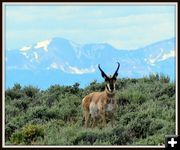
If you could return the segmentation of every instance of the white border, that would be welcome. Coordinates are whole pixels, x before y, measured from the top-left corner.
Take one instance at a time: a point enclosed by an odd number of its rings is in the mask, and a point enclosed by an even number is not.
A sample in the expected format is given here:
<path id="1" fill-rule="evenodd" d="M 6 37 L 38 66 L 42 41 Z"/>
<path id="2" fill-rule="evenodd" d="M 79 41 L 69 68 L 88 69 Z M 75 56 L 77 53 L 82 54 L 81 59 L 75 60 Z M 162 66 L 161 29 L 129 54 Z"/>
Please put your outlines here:
<path id="1" fill-rule="evenodd" d="M 175 2 L 53 2 L 55 3 L 47 2 L 23 2 L 25 3 L 21 2 L 3 2 L 3 5 L 25 5 L 23 6 L 30 5 L 34 6 L 41 5 L 45 5 L 43 6 L 47 5 L 54 6 L 60 5 L 58 6 L 88 6 L 86 5 L 93 6 L 97 6 L 97 5 L 101 6 L 105 5 L 107 6 L 128 5 L 176 5 L 179 3 Z"/>
<path id="2" fill-rule="evenodd" d="M 4 92 L 5 86 L 5 71 L 4 66 L 5 66 L 4 62 L 4 58 L 5 54 L 4 55 L 5 47 L 5 20 L 4 22 L 5 17 L 4 12 L 5 14 L 5 7 L 3 3 L 2 10 L 2 31 L 3 35 L 2 42 L 2 70 L 3 68 L 2 73 L 2 84 L 3 82 L 2 93 L 3 98 L 2 101 L 2 112 L 3 110 L 2 115 L 2 147 L 5 147 L 5 127 L 4 129 L 5 125 L 5 107 L 3 107 L 5 103 L 5 90 Z"/>
<path id="3" fill-rule="evenodd" d="M 2 45 L 2 62 L 3 60 L 2 65 L 3 72 L 2 79 L 3 83 L 2 94 L 3 98 L 2 105 L 2 111 L 3 109 L 2 116 L 2 147 L 5 148 L 165 148 L 165 146 L 140 146 L 53 146 L 45 146 L 47 145 L 42 146 L 38 145 L 34 146 L 18 146 L 14 145 L 14 146 L 5 145 L 5 129 L 4 131 L 5 124 L 5 120 L 4 122 L 5 116 L 5 107 L 3 107 L 5 103 L 5 93 L 4 89 L 5 85 L 5 69 L 4 71 L 5 64 L 4 60 L 5 52 L 5 6 L 8 5 L 30 5 L 34 6 L 38 5 L 42 5 L 47 6 L 45 5 L 58 6 L 56 5 L 65 6 L 88 6 L 86 5 L 95 6 L 103 6 L 101 5 L 108 6 L 126 5 L 130 6 L 128 5 L 174 5 L 176 6 L 175 15 L 176 15 L 175 26 L 176 34 L 175 32 L 176 43 L 175 47 L 176 51 L 176 55 L 175 60 L 176 58 L 176 65 L 175 63 L 176 69 L 175 68 L 176 74 L 176 135 L 178 135 L 178 43 L 177 45 L 178 39 L 178 2 L 143 2 L 145 3 L 141 2 L 117 2 L 111 3 L 113 2 L 96 2 L 98 3 L 92 2 L 93 3 L 89 2 L 75 2 L 77 3 L 71 2 L 59 2 L 54 3 L 44 2 L 36 2 L 38 3 L 32 2 L 25 2 L 27 3 L 19 2 L 3 2 L 2 9 L 2 19 L 3 23 L 2 28 L 3 32 Z"/>
<path id="4" fill-rule="evenodd" d="M 176 21 L 175 19 L 176 23 L 175 25 L 177 26 L 175 27 L 176 33 L 175 32 L 176 39 L 176 65 L 175 63 L 176 67 L 176 135 L 179 135 L 178 130 L 178 4 L 177 2 L 176 9 Z"/>

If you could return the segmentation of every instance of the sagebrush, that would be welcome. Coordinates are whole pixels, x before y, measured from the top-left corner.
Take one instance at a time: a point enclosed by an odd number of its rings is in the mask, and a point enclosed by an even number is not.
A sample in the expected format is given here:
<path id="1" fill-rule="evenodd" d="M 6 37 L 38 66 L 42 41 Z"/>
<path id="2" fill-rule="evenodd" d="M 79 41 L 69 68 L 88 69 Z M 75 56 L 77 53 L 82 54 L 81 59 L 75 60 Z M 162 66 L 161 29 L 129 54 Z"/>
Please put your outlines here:
<path id="1" fill-rule="evenodd" d="M 157 74 L 138 79 L 133 79 L 125 78 L 117 80 L 116 93 L 116 98 L 118 105 L 118 109 L 116 113 L 116 124 L 114 128 L 109 125 L 105 128 L 85 129 L 82 114 L 81 102 L 83 97 L 89 93 L 95 91 L 100 91 L 104 90 L 104 83 L 98 83 L 94 81 L 88 86 L 83 89 L 79 87 L 80 83 L 76 83 L 72 86 L 67 86 L 53 85 L 46 90 L 42 90 L 32 86 L 27 86 L 23 87 L 18 83 L 5 91 L 5 140 L 7 145 L 156 145 L 163 144 L 165 135 L 175 134 L 175 99 L 176 101 L 175 92 L 175 83 L 170 81 L 169 77 Z"/>

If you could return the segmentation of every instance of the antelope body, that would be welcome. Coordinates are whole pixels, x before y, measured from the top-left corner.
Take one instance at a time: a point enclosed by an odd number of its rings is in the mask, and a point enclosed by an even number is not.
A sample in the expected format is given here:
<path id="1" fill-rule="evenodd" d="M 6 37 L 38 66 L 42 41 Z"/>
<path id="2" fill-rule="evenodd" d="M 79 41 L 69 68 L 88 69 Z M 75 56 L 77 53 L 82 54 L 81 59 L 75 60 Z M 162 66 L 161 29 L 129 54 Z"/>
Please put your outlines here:
<path id="1" fill-rule="evenodd" d="M 101 72 L 102 77 L 104 78 L 106 83 L 105 90 L 102 92 L 95 92 L 91 93 L 84 97 L 82 101 L 83 113 L 85 121 L 85 127 L 87 128 L 89 125 L 90 116 L 93 120 L 93 122 L 92 126 L 95 127 L 98 119 L 98 121 L 102 121 L 104 127 L 106 124 L 106 119 L 109 119 L 110 117 L 112 127 L 114 124 L 114 115 L 116 108 L 116 102 L 114 98 L 115 94 L 115 85 L 116 79 L 118 75 L 118 70 L 120 65 L 118 62 L 118 67 L 115 72 L 113 76 L 107 76 L 104 72 L 100 67 L 100 65 L 98 66 Z"/>

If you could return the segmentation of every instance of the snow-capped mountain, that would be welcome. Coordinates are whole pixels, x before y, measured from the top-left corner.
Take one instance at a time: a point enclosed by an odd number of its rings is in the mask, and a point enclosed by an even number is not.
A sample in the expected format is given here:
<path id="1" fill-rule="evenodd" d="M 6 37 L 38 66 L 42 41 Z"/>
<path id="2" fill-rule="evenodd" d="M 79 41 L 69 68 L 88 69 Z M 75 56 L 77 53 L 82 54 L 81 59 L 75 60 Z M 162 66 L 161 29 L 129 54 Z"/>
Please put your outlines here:
<path id="1" fill-rule="evenodd" d="M 104 71 L 108 74 L 113 74 L 117 66 L 117 60 L 121 65 L 119 72 L 119 77 L 131 77 L 135 78 L 142 77 L 151 73 L 162 73 L 170 76 L 172 80 L 174 80 L 175 72 L 175 38 L 170 39 L 151 44 L 145 47 L 134 50 L 123 50 L 117 49 L 107 43 L 98 43 L 88 44 L 82 45 L 66 39 L 56 37 L 56 38 L 46 40 L 38 42 L 33 45 L 26 45 L 19 49 L 15 50 L 6 50 L 5 55 L 6 87 L 11 87 L 15 83 L 19 83 L 23 85 L 31 84 L 38 87 L 42 88 L 46 88 L 52 84 L 71 85 L 78 81 L 82 86 L 88 85 L 92 81 L 96 79 L 99 81 L 103 80 L 100 75 L 97 65 L 100 64 Z"/>

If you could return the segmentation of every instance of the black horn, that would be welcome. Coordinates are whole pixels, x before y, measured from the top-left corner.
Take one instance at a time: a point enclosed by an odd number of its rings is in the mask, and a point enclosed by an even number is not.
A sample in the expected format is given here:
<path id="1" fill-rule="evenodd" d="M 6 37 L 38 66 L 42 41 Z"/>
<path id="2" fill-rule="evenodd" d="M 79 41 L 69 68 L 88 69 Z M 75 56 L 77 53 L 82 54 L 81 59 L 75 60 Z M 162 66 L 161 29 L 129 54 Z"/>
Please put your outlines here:
<path id="1" fill-rule="evenodd" d="M 113 78 L 115 78 L 116 79 L 118 75 L 118 71 L 120 66 L 120 64 L 121 63 L 117 62 L 118 64 L 118 66 L 113 76 Z"/>
<path id="2" fill-rule="evenodd" d="M 106 80 L 108 79 L 108 77 L 100 67 L 100 65 L 99 63 L 98 67 L 101 72 L 102 77 Z"/>

